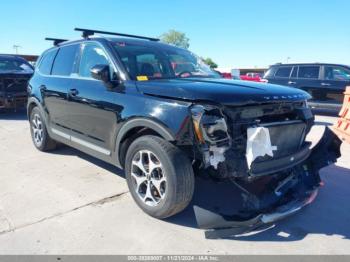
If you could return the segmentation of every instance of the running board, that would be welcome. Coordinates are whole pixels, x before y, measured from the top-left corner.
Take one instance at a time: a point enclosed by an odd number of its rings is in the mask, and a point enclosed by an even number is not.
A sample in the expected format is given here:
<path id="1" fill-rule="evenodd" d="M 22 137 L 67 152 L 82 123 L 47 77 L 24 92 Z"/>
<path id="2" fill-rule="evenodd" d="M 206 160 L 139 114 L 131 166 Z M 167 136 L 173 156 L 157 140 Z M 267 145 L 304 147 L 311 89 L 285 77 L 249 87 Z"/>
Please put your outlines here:
<path id="1" fill-rule="evenodd" d="M 80 145 L 95 151 L 105 155 L 110 156 L 111 155 L 111 151 L 86 141 L 81 139 L 74 136 L 72 136 L 66 133 L 61 131 L 54 128 L 51 128 L 51 131 L 55 134 Z"/>

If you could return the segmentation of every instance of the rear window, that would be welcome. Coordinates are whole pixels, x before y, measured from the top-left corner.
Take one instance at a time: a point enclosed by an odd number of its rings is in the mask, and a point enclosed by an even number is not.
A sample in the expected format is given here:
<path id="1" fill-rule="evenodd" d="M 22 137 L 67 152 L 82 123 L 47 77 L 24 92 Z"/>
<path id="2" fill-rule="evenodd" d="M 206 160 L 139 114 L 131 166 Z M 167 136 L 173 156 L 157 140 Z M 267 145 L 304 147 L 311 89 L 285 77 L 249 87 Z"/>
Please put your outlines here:
<path id="1" fill-rule="evenodd" d="M 277 77 L 283 77 L 288 78 L 290 75 L 292 68 L 293 67 L 280 67 L 277 71 L 275 75 Z"/>
<path id="2" fill-rule="evenodd" d="M 42 58 L 38 68 L 41 73 L 48 75 L 51 73 L 52 64 L 54 59 L 57 52 L 57 49 L 53 50 L 52 50 L 45 53 Z"/>
<path id="3" fill-rule="evenodd" d="M 320 67 L 318 66 L 300 66 L 299 69 L 298 73 L 298 77 L 301 78 L 318 79 L 319 77 Z"/>
<path id="4" fill-rule="evenodd" d="M 64 46 L 60 48 L 56 57 L 54 63 L 52 70 L 52 75 L 67 76 L 71 74 L 73 69 L 76 56 L 79 45 L 71 45 L 67 46 Z"/>

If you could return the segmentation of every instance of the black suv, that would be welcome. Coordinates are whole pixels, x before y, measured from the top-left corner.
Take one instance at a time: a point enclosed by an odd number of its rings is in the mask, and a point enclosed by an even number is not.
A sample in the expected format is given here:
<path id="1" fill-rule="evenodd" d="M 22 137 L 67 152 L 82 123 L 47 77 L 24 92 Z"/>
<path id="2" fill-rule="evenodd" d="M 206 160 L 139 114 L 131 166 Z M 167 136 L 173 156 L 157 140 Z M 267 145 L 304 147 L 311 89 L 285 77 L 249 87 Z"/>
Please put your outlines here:
<path id="1" fill-rule="evenodd" d="M 122 34 L 127 37 L 111 38 L 93 35 L 96 31 L 79 29 L 83 31 L 83 39 L 75 41 L 56 41 L 57 45 L 46 51 L 41 56 L 29 85 L 30 90 L 28 108 L 32 138 L 36 148 L 43 151 L 55 149 L 57 142 L 71 146 L 121 168 L 125 169 L 127 183 L 134 200 L 146 213 L 158 218 L 169 217 L 183 210 L 190 203 L 194 189 L 194 173 L 229 183 L 242 191 L 245 213 L 244 217 L 232 216 L 232 223 L 245 221 L 256 224 L 271 222 L 295 211 L 313 199 L 320 183 L 318 170 L 336 159 L 339 155 L 339 142 L 329 130 L 314 151 L 310 149 L 310 144 L 304 139 L 313 123 L 313 116 L 305 101 L 311 97 L 306 92 L 296 89 L 273 85 L 222 79 L 191 52 L 160 42 L 156 39 Z M 213 223 L 198 223 L 204 227 L 221 227 Z M 196 213 L 205 214 L 202 210 L 196 208 Z M 97 31 L 104 34 L 120 34 Z"/>
<path id="2" fill-rule="evenodd" d="M 8 55 L 0 55 L 0 110 L 11 108 L 15 109 L 21 107 L 25 107 L 27 100 L 27 90 L 28 82 L 32 75 L 34 71 L 33 67 L 24 59 L 20 57 L 16 56 Z"/>
<path id="3" fill-rule="evenodd" d="M 335 109 L 339 110 L 343 101 L 343 95 L 346 86 L 350 85 L 350 68 L 349 66 L 334 64 L 325 64 L 316 63 L 312 64 L 278 64 L 271 66 L 264 76 L 264 78 L 270 83 L 284 85 L 301 89 L 307 91 L 312 97 L 310 105 L 317 107 Z"/>

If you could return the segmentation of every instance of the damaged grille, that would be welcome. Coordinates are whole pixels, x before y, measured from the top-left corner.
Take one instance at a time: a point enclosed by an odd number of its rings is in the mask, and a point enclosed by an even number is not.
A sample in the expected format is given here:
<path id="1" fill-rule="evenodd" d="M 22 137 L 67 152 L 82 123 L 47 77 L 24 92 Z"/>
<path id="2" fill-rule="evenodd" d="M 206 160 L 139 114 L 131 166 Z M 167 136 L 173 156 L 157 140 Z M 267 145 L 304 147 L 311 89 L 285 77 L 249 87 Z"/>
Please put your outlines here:
<path id="1" fill-rule="evenodd" d="M 260 105 L 241 107 L 226 107 L 224 110 L 227 120 L 229 128 L 229 133 L 232 139 L 232 145 L 225 153 L 225 163 L 222 163 L 220 172 L 226 172 L 220 177 L 238 177 L 257 176 L 270 174 L 287 169 L 303 161 L 309 154 L 308 144 L 305 143 L 305 137 L 313 120 L 313 116 L 308 115 L 301 102 L 296 103 L 281 103 Z M 248 161 L 246 157 L 247 149 L 247 134 L 248 128 L 261 128 L 268 129 L 268 139 L 271 140 L 270 148 L 273 152 L 265 153 L 262 149 L 262 154 L 258 154 L 252 160 Z M 254 144 L 254 149 L 259 148 Z M 263 146 L 268 144 L 262 143 Z"/>
<path id="2" fill-rule="evenodd" d="M 27 85 L 29 79 L 25 78 L 3 78 L 2 81 L 3 91 L 8 92 L 22 92 L 26 91 Z"/>
<path id="3" fill-rule="evenodd" d="M 259 125 L 269 129 L 270 136 L 271 140 L 271 144 L 277 148 L 273 153 L 273 158 L 277 158 L 289 155 L 294 153 L 299 150 L 305 138 L 305 134 L 306 124 L 301 121 L 285 121 L 287 122 L 272 123 Z"/>

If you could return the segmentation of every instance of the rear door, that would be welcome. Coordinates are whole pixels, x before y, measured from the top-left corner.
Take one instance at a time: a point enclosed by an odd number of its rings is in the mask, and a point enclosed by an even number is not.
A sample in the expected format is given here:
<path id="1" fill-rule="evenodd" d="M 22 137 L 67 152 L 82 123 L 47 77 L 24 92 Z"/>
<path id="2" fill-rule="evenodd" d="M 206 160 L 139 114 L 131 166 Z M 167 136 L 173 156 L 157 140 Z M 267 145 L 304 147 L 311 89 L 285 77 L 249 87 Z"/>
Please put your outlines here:
<path id="1" fill-rule="evenodd" d="M 350 86 L 350 68 L 345 67 L 343 66 L 329 65 L 325 65 L 323 71 L 322 81 L 321 84 L 324 90 L 326 99 L 330 102 L 341 103 L 343 102 L 343 94 L 345 90 L 346 86 Z"/>
<path id="2" fill-rule="evenodd" d="M 42 92 L 45 106 L 49 115 L 49 124 L 53 132 L 62 132 L 69 133 L 69 129 L 67 126 L 69 119 L 69 113 L 67 110 L 67 93 L 71 83 L 71 74 L 75 66 L 77 51 L 79 46 L 78 43 L 61 47 L 50 55 L 47 60 L 50 60 L 54 54 L 54 61 L 52 67 L 48 66 L 46 68 L 45 80 L 40 88 Z M 45 63 L 45 56 L 40 65 Z"/>
<path id="3" fill-rule="evenodd" d="M 299 65 L 297 74 L 298 76 L 295 82 L 295 86 L 306 91 L 312 95 L 313 99 L 318 100 L 322 100 L 323 94 L 323 90 L 321 84 L 321 66 L 319 65 Z"/>

